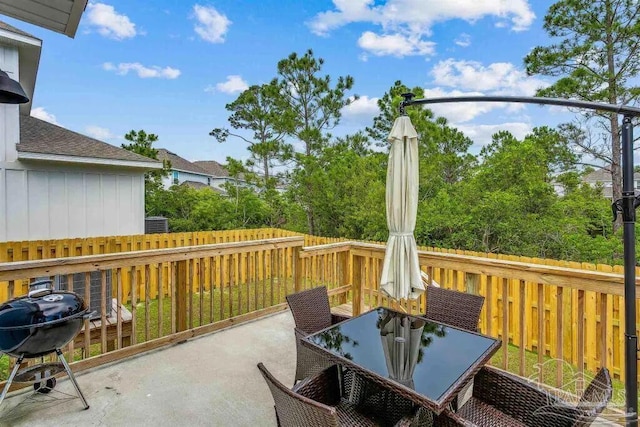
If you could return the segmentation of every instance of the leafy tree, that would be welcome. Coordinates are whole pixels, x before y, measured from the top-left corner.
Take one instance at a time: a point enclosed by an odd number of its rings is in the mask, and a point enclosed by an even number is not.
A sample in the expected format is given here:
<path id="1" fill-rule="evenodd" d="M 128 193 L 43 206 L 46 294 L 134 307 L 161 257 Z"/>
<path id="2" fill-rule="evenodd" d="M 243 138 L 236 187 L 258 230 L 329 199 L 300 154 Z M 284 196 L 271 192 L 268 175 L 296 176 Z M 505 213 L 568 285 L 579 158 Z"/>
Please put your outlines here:
<path id="1" fill-rule="evenodd" d="M 640 93 L 640 88 L 632 83 L 640 71 L 640 37 L 640 21 L 639 6 L 637 0 L 561 0 L 551 6 L 544 20 L 544 28 L 550 36 L 560 41 L 548 46 L 535 47 L 524 59 L 528 75 L 542 74 L 559 78 L 554 84 L 538 91 L 538 95 L 569 98 L 613 104 L 627 104 L 636 102 Z M 587 117 L 595 115 L 605 132 L 600 143 L 594 143 L 592 138 L 575 138 L 574 142 L 588 154 L 610 166 L 612 176 L 614 201 L 622 197 L 620 125 L 617 113 L 587 113 Z"/>
<path id="2" fill-rule="evenodd" d="M 313 234 L 317 232 L 314 208 L 319 186 L 314 184 L 312 177 L 316 172 L 313 156 L 319 153 L 327 144 L 329 136 L 327 132 L 338 124 L 341 117 L 341 109 L 358 97 L 347 97 L 346 92 L 353 88 L 354 80 L 350 75 L 338 77 L 337 82 L 332 86 L 330 75 L 320 76 L 325 60 L 314 56 L 313 51 L 309 49 L 301 56 L 294 52 L 277 63 L 278 76 L 277 81 L 281 101 L 292 119 L 287 125 L 287 134 L 302 143 L 303 150 L 294 156 L 297 170 L 294 176 L 305 190 L 297 193 L 297 200 L 306 212 L 309 232 Z"/>
<path id="3" fill-rule="evenodd" d="M 215 128 L 209 133 L 220 142 L 225 142 L 230 135 L 248 143 L 251 157 L 246 166 L 258 165 L 262 172 L 261 186 L 268 188 L 275 188 L 275 181 L 272 177 L 272 169 L 280 165 L 291 157 L 292 149 L 291 145 L 284 142 L 285 135 L 290 129 L 293 111 L 287 108 L 279 94 L 276 81 L 260 86 L 255 85 L 242 92 L 236 100 L 226 105 L 226 109 L 232 113 L 228 120 L 233 129 L 246 130 L 253 132 L 251 139 L 225 128 Z"/>
<path id="4" fill-rule="evenodd" d="M 409 88 L 400 81 L 396 81 L 392 87 L 378 100 L 377 104 L 380 111 L 378 115 L 374 118 L 372 127 L 367 127 L 366 131 L 369 137 L 379 146 L 384 147 L 388 145 L 387 139 L 395 120 L 399 115 L 399 106 L 403 99 L 401 94 L 411 92 L 418 98 L 424 97 L 424 90 L 419 87 Z M 423 129 L 422 123 L 429 119 L 433 118 L 433 113 L 429 110 L 420 106 L 412 106 L 406 111 L 418 133 L 420 141 L 422 138 L 421 130 Z"/>
<path id="5" fill-rule="evenodd" d="M 423 200 L 434 197 L 442 186 L 452 184 L 464 178 L 475 162 L 475 157 L 467 152 L 472 144 L 471 140 L 458 130 L 450 126 L 446 119 L 442 117 L 434 118 L 433 113 L 422 106 L 411 106 L 406 109 L 406 113 L 412 121 L 418 135 L 420 164 L 419 165 L 419 198 Z M 410 92 L 419 98 L 423 97 L 424 92 L 422 88 L 416 87 L 410 89 L 400 81 L 396 81 L 392 87 L 377 101 L 380 112 L 374 119 L 373 126 L 366 129 L 368 135 L 380 146 L 384 147 L 388 146 L 388 136 L 392 129 L 394 121 L 399 115 L 399 106 L 403 99 L 401 94 Z"/>
<path id="6" fill-rule="evenodd" d="M 126 140 L 130 142 L 129 144 L 122 144 L 121 147 L 127 150 L 146 157 L 157 160 L 158 150 L 153 147 L 153 143 L 157 142 L 158 138 L 157 134 L 148 134 L 143 130 L 136 131 L 132 130 L 124 136 Z M 169 161 L 163 161 L 163 169 L 150 171 L 145 173 L 145 210 L 148 215 L 153 215 L 152 210 L 151 201 L 162 188 L 162 178 L 168 176 L 171 169 L 171 165 Z"/>

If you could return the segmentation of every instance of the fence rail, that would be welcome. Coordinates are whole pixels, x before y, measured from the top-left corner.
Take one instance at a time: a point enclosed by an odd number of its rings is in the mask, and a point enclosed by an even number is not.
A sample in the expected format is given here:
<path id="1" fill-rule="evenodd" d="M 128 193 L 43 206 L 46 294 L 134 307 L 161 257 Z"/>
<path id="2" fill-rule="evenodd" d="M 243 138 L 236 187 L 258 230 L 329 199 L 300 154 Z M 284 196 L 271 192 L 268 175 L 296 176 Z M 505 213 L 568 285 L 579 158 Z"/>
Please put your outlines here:
<path id="1" fill-rule="evenodd" d="M 385 245 L 307 236 L 280 230 L 262 229 L 227 232 L 188 233 L 38 242 L 12 242 L 0 244 L 0 274 L 0 301 L 24 294 L 31 279 L 44 276 L 67 275 L 68 283 L 73 283 L 73 274 L 84 273 L 84 292 L 89 295 L 90 272 L 100 271 L 102 294 L 107 293 L 107 271 L 111 271 L 112 295 L 116 302 L 116 312 L 110 323 L 105 310 L 109 301 L 101 301 L 101 320 L 96 340 L 91 333 L 71 343 L 67 351 L 75 361 L 74 369 L 84 369 L 221 328 L 228 325 L 285 309 L 284 298 L 288 293 L 321 285 L 328 287 L 333 306 L 351 301 L 354 315 L 372 306 L 395 305 L 380 292 L 379 282 Z M 485 299 L 480 325 L 481 332 L 503 339 L 504 345 L 495 364 L 524 376 L 543 375 L 531 371 L 531 359 L 541 364 L 553 359 L 563 360 L 580 370 L 594 371 L 601 366 L 607 366 L 614 376 L 624 382 L 624 316 L 622 267 L 584 264 L 423 248 L 419 251 L 420 265 L 429 278 L 446 288 L 483 295 Z M 417 300 L 398 304 L 405 310 L 414 313 L 425 312 L 425 296 Z M 560 386 L 564 381 L 561 364 L 555 363 L 554 385 Z M 93 327 L 87 320 L 85 330 Z"/>

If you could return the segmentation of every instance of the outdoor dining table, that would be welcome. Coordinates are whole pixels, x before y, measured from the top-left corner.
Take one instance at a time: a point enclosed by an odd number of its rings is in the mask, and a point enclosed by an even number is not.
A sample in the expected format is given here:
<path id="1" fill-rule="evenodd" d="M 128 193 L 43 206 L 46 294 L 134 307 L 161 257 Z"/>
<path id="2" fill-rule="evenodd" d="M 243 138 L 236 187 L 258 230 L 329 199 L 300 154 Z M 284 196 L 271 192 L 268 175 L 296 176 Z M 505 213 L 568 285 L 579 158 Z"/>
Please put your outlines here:
<path id="1" fill-rule="evenodd" d="M 480 369 L 500 347 L 501 340 L 429 320 L 425 318 L 395 311 L 388 308 L 380 307 L 307 336 L 301 344 L 312 349 L 337 364 L 352 370 L 365 378 L 438 414 L 451 404 L 458 394 Z"/>

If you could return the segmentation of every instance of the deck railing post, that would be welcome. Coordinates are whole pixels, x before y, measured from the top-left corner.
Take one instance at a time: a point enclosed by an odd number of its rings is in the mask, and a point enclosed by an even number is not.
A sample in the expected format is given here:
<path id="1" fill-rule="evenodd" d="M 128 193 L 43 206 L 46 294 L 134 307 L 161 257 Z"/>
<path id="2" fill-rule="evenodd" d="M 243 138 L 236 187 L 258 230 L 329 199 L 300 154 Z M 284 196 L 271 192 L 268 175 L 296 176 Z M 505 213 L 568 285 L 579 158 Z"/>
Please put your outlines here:
<path id="1" fill-rule="evenodd" d="M 302 269 L 302 263 L 301 252 L 302 246 L 296 246 L 292 248 L 293 265 L 294 267 L 293 271 L 294 287 L 295 292 L 299 292 L 303 290 Z"/>
<path id="2" fill-rule="evenodd" d="M 465 273 L 465 278 L 466 292 L 470 294 L 479 295 L 480 285 L 480 275 L 475 273 L 469 273 Z"/>
<path id="3" fill-rule="evenodd" d="M 352 285 L 353 292 L 352 293 L 352 310 L 353 316 L 359 316 L 363 311 L 364 299 L 362 270 L 363 258 L 359 256 L 353 255 L 350 250 L 351 269 Z"/>
<path id="4" fill-rule="evenodd" d="M 175 272 L 176 276 L 174 281 L 176 288 L 176 327 L 178 332 L 183 331 L 187 329 L 187 312 L 188 278 L 188 260 L 176 261 L 176 267 Z"/>
<path id="5" fill-rule="evenodd" d="M 338 280 L 341 282 L 336 286 L 342 286 L 347 285 L 352 283 L 351 274 L 351 266 L 350 251 L 339 252 L 339 274 Z M 347 293 L 339 294 L 339 304 L 343 304 L 347 303 L 348 296 Z"/>

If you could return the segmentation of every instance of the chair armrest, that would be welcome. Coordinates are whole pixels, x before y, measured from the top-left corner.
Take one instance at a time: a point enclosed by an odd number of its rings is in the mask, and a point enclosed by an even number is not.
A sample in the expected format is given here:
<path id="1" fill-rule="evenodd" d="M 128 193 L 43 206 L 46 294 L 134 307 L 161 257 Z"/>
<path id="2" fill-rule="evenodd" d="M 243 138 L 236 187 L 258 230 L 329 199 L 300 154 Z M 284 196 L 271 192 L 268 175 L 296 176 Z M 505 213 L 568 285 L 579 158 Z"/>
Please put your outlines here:
<path id="1" fill-rule="evenodd" d="M 394 424 L 394 427 L 433 427 L 433 422 L 434 420 L 433 413 L 429 410 L 427 408 L 416 406 L 414 411 L 412 414 L 408 414 L 404 416 Z"/>
<path id="2" fill-rule="evenodd" d="M 433 424 L 434 427 L 478 427 L 477 425 L 463 418 L 454 412 L 449 410 L 450 409 L 445 409 L 443 412 L 435 416 Z"/>
<path id="3" fill-rule="evenodd" d="M 296 340 L 300 340 L 305 337 L 309 335 L 309 334 L 296 327 L 294 327 L 294 333 Z"/>
<path id="4" fill-rule="evenodd" d="M 395 426 L 393 427 L 410 427 L 414 425 L 415 417 L 415 416 L 406 415 L 393 425 Z"/>
<path id="5" fill-rule="evenodd" d="M 332 317 L 331 324 L 334 325 L 343 321 L 347 320 L 351 318 L 350 316 L 345 316 L 337 314 L 333 314 L 332 312 L 331 317 Z"/>
<path id="6" fill-rule="evenodd" d="M 502 412 L 528 425 L 548 425 L 549 420 L 553 419 L 553 426 L 562 426 L 565 422 L 569 425 L 575 409 L 570 407 L 556 397 L 540 389 L 534 384 L 529 383 L 525 380 L 492 368 L 483 367 L 474 378 L 473 396 L 490 405 Z"/>
<path id="7" fill-rule="evenodd" d="M 341 393 L 339 379 L 339 371 L 337 365 L 333 365 L 317 374 L 302 381 L 293 387 L 293 391 L 314 401 L 322 403 L 329 406 L 333 406 L 340 402 Z"/>

